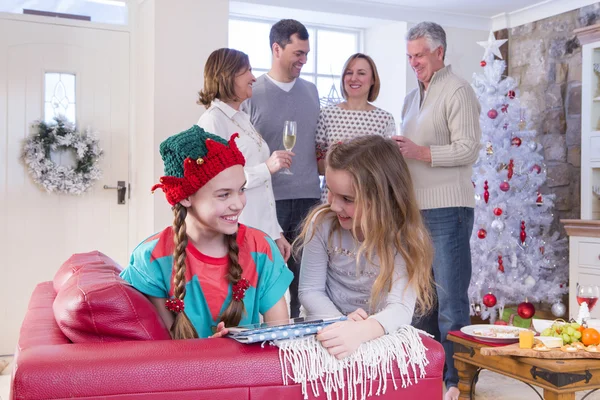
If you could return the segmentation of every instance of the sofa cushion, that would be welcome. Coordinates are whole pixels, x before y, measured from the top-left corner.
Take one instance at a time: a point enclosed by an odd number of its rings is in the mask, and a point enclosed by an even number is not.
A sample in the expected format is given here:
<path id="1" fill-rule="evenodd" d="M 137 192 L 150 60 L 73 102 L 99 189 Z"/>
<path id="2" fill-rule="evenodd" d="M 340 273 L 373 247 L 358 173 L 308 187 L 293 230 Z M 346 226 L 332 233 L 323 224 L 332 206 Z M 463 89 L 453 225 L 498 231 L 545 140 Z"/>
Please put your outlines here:
<path id="1" fill-rule="evenodd" d="M 53 304 L 54 317 L 63 334 L 75 343 L 132 340 L 151 340 L 170 339 L 170 335 L 156 309 L 148 299 L 120 277 L 119 272 L 114 266 L 96 262 L 95 256 L 91 256 L 89 264 L 78 262 L 78 268 L 60 289 Z"/>
<path id="2" fill-rule="evenodd" d="M 55 275 L 53 282 L 55 292 L 58 293 L 67 280 L 82 267 L 88 265 L 98 265 L 113 269 L 119 273 L 122 269 L 115 261 L 101 252 L 97 251 L 92 251 L 90 252 L 73 254 L 69 259 L 62 264 Z"/>

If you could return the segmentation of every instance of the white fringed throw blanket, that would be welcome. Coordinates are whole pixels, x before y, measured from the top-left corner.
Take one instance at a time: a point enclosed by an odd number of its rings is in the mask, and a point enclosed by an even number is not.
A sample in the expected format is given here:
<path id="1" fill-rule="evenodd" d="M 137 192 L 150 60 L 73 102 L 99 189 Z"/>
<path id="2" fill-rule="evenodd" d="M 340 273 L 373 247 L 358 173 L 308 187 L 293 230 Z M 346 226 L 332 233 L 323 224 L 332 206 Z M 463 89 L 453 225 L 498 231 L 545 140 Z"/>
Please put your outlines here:
<path id="1" fill-rule="evenodd" d="M 321 384 L 328 400 L 331 400 L 334 392 L 336 399 L 346 399 L 344 388 L 347 388 L 347 400 L 363 400 L 370 396 L 384 394 L 387 388 L 387 376 L 391 375 L 395 391 L 397 386 L 393 367 L 395 363 L 399 370 L 403 388 L 413 383 L 408 372 L 412 372 L 415 384 L 426 375 L 425 368 L 429 363 L 426 353 L 427 349 L 423 344 L 418 333 L 428 334 L 408 325 L 402 327 L 396 332 L 362 344 L 353 354 L 341 360 L 336 359 L 323 348 L 314 335 L 293 340 L 279 340 L 274 342 L 278 347 L 284 385 L 288 385 L 288 380 L 301 384 L 304 399 L 308 398 L 307 386 L 310 384 L 314 397 L 319 397 L 319 383 Z"/>

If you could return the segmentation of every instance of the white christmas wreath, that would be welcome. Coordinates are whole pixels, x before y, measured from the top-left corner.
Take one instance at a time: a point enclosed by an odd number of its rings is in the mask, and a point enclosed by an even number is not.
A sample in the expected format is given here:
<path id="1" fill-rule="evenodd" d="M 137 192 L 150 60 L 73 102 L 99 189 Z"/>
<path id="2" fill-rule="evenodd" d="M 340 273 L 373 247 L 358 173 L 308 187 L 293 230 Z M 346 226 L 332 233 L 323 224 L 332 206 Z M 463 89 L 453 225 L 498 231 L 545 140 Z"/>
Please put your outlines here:
<path id="1" fill-rule="evenodd" d="M 88 190 L 101 176 L 101 172 L 98 166 L 98 161 L 103 152 L 100 148 L 98 140 L 88 129 L 82 133 L 78 132 L 74 125 L 67 121 L 62 117 L 57 117 L 54 123 L 49 124 L 42 121 L 36 121 L 32 127 L 32 133 L 25 141 L 22 156 L 25 163 L 29 167 L 29 172 L 35 182 L 43 187 L 46 191 L 79 195 Z M 61 150 L 72 150 L 75 154 L 76 166 L 66 166 L 55 163 L 51 158 L 51 153 Z"/>

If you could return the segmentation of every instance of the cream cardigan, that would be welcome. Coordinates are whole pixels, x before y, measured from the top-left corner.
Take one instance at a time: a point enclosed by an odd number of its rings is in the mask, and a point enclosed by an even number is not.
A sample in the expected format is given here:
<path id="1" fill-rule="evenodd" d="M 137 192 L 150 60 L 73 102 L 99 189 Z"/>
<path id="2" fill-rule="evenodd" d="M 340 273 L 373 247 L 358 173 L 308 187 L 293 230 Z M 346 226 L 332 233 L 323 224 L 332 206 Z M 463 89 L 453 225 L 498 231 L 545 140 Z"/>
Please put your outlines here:
<path id="1" fill-rule="evenodd" d="M 406 96 L 402 113 L 402 134 L 418 145 L 430 147 L 432 163 L 411 159 L 406 159 L 411 175 L 420 209 L 429 209 L 449 207 L 475 207 L 472 179 L 472 165 L 477 160 L 480 148 L 481 130 L 479 121 L 480 105 L 475 93 L 468 82 L 452 73 L 451 66 L 446 66 L 434 74 L 426 92 L 420 81 L 419 88 L 413 90 Z"/>

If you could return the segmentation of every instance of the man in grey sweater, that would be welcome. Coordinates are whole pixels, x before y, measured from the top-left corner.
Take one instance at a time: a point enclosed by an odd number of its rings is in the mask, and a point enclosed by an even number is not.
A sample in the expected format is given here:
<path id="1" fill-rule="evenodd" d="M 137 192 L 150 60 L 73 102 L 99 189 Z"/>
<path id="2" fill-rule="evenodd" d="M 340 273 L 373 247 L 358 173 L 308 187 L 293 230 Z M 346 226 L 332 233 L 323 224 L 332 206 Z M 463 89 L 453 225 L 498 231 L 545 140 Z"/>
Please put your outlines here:
<path id="1" fill-rule="evenodd" d="M 446 337 L 448 332 L 470 324 L 470 308 L 468 292 L 471 276 L 470 239 L 474 221 L 474 191 L 471 179 L 472 167 L 478 156 L 480 144 L 481 130 L 479 122 L 480 104 L 469 83 L 452 72 L 450 65 L 445 66 L 446 34 L 440 25 L 430 22 L 422 22 L 411 28 L 407 34 L 407 54 L 409 62 L 416 75 L 419 87 L 406 96 L 402 113 L 402 136 L 394 136 L 410 170 L 421 212 L 432 238 L 435 250 L 433 265 L 434 278 L 437 285 L 438 306 L 431 315 L 415 322 L 416 326 L 433 334 L 443 345 L 446 355 L 446 370 L 444 378 L 447 389 L 445 400 L 454 400 L 459 398 L 458 375 L 454 365 L 452 344 Z"/>
<path id="2" fill-rule="evenodd" d="M 311 208 L 319 202 L 320 192 L 316 158 L 315 137 L 320 108 L 316 85 L 298 77 L 310 51 L 308 30 L 298 21 L 287 19 L 278 22 L 272 26 L 270 33 L 270 44 L 272 52 L 272 67 L 268 73 L 259 77 L 254 84 L 252 97 L 241 104 L 241 110 L 249 115 L 252 123 L 268 144 L 270 151 L 283 149 L 283 133 L 284 121 L 291 120 L 297 122 L 297 132 L 291 168 L 292 175 L 277 173 L 272 176 L 273 191 L 275 197 L 278 221 L 287 239 L 291 244 L 297 235 L 299 227 Z M 292 317 L 299 316 L 298 283 L 300 260 L 291 256 L 287 265 L 294 274 L 294 279 L 290 287 L 290 304 Z"/>

